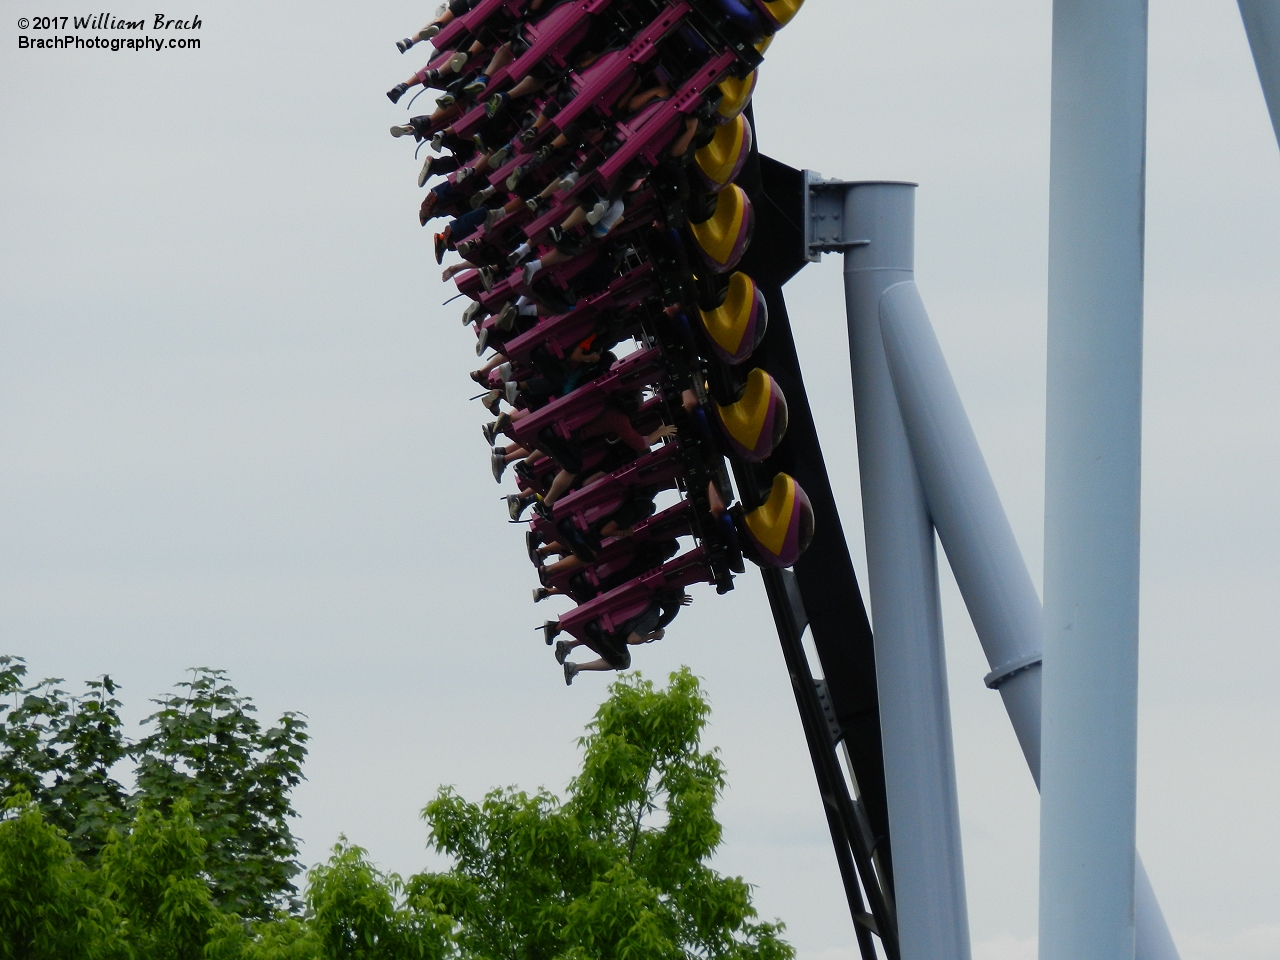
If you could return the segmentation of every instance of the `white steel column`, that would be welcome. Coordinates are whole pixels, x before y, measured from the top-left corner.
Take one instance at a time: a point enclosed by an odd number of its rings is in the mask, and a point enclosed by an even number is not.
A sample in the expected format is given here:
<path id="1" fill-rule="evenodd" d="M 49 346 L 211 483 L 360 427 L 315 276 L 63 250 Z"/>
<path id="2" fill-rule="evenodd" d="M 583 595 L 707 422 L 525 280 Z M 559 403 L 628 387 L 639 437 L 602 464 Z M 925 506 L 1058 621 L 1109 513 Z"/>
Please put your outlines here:
<path id="1" fill-rule="evenodd" d="M 1046 438 L 1045 566 L 1039 955 L 1042 960 L 1131 960 L 1135 955 L 1134 899 L 1143 256 L 1147 17 L 1146 0 L 1054 0 L 1053 17 Z"/>
<path id="2" fill-rule="evenodd" d="M 872 618 L 873 622 L 899 939 L 903 960 L 969 960 L 970 949 L 933 530 L 893 392 L 880 332 L 879 307 L 882 291 L 913 276 L 914 184 L 860 183 L 845 186 L 843 211 L 844 273 Z"/>
<path id="3" fill-rule="evenodd" d="M 1034 780 L 1039 784 L 1040 766 L 1042 612 L 1039 598 L 914 282 L 905 282 L 886 290 L 880 306 L 881 326 L 893 386 L 931 516 L 991 669 L 986 683 L 1000 692 Z"/>
<path id="4" fill-rule="evenodd" d="M 1280 145 L 1280 3 L 1275 0 L 1237 0 L 1277 141 Z"/>
<path id="5" fill-rule="evenodd" d="M 1038 786 L 1041 719 L 1041 604 L 922 301 L 913 281 L 892 286 L 881 299 L 881 330 L 895 394 L 929 510 L 991 668 L 986 683 L 999 691 L 1033 776 Z M 1156 896 L 1138 858 L 1135 889 L 1136 951 L 1137 960 L 1179 960 Z"/>

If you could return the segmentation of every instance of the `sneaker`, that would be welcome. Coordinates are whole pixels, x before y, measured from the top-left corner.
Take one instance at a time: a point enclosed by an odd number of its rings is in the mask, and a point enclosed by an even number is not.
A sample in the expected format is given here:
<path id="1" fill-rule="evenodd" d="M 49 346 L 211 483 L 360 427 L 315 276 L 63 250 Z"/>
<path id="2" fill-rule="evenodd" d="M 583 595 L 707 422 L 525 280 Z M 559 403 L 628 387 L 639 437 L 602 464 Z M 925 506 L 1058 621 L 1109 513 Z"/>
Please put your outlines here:
<path id="1" fill-rule="evenodd" d="M 443 145 L 444 130 L 435 132 L 429 144 L 431 150 L 435 152 L 439 152 Z"/>
<path id="2" fill-rule="evenodd" d="M 497 314 L 494 325 L 498 329 L 503 332 L 509 332 L 513 327 L 518 312 L 514 302 L 508 301 Z M 510 374 L 510 363 L 502 365 L 499 369 L 501 371 L 503 367 L 507 367 Z M 503 380 L 508 379 L 504 375 Z"/>
<path id="3" fill-rule="evenodd" d="M 502 207 L 498 207 L 489 210 L 486 215 L 485 224 L 486 229 L 490 228 L 506 216 L 506 210 Z"/>
<path id="4" fill-rule="evenodd" d="M 457 74 L 461 69 L 466 64 L 469 58 L 466 52 L 459 51 L 450 58 L 447 64 L 450 70 Z"/>
<path id="5" fill-rule="evenodd" d="M 514 191 L 523 177 L 528 171 L 524 164 L 515 168 L 505 182 L 506 188 L 510 191 Z"/>
<path id="6" fill-rule="evenodd" d="M 494 151 L 489 160 L 491 168 L 499 167 L 513 154 L 514 150 L 512 144 L 507 144 Z"/>
<path id="7" fill-rule="evenodd" d="M 517 266 L 527 258 L 532 252 L 531 245 L 527 242 L 523 242 L 507 257 L 507 263 L 509 267 L 513 268 Z"/>
<path id="8" fill-rule="evenodd" d="M 412 38 L 404 38 L 404 39 L 396 42 L 396 46 L 401 54 L 403 54 L 409 50 L 417 41 Z"/>
<path id="9" fill-rule="evenodd" d="M 470 166 L 463 166 L 456 171 L 455 176 L 455 183 L 460 184 L 466 181 L 475 171 L 474 167 Z"/>
<path id="10" fill-rule="evenodd" d="M 487 346 L 487 342 L 491 331 L 486 327 L 482 327 L 479 333 L 476 348 L 476 356 L 482 356 Z"/>
<path id="11" fill-rule="evenodd" d="M 497 391 L 491 391 L 490 397 L 484 403 L 489 412 L 496 417 L 500 412 L 500 398 L 497 394 Z"/>
<path id="12" fill-rule="evenodd" d="M 558 188 L 559 192 L 566 192 L 572 189 L 576 184 L 579 178 L 579 172 L 574 170 L 560 179 L 560 184 Z"/>
<path id="13" fill-rule="evenodd" d="M 560 631 L 559 621 L 548 620 L 539 628 L 543 631 L 545 643 L 550 646 Z"/>
<path id="14" fill-rule="evenodd" d="M 544 211 L 548 208 L 546 201 L 542 198 L 534 197 L 525 201 L 526 208 L 530 213 L 537 214 Z"/>
<path id="15" fill-rule="evenodd" d="M 529 144 L 539 136 L 541 130 L 535 126 L 522 131 L 517 138 L 521 144 Z"/>
<path id="16" fill-rule="evenodd" d="M 535 603 L 540 602 L 551 595 L 549 591 L 546 587 L 540 586 L 532 589 L 532 598 Z M 557 646 L 557 656 L 559 646 L 564 641 L 558 641 Z"/>
<path id="17" fill-rule="evenodd" d="M 470 202 L 472 209 L 477 209 L 485 203 L 485 202 L 496 194 L 496 187 L 489 185 L 478 191 L 473 195 Z"/>
<path id="18" fill-rule="evenodd" d="M 456 104 L 457 99 L 453 94 L 446 93 L 435 100 L 437 107 L 441 109 L 446 109 Z"/>
<path id="19" fill-rule="evenodd" d="M 464 326 L 472 323 L 479 319 L 483 314 L 487 312 L 482 304 L 477 301 L 473 301 L 464 311 L 462 317 L 462 322 Z"/>
<path id="20" fill-rule="evenodd" d="M 482 267 L 478 272 L 479 279 L 483 288 L 487 292 L 491 292 L 495 283 L 492 267 Z"/>
<path id="21" fill-rule="evenodd" d="M 469 97 L 475 97 L 484 92 L 487 88 L 489 78 L 482 74 L 462 88 L 462 94 Z"/>
<path id="22" fill-rule="evenodd" d="M 409 88 L 409 84 L 401 82 L 387 92 L 387 96 L 392 103 L 396 104 L 399 100 Z"/>
<path id="23" fill-rule="evenodd" d="M 578 674 L 579 670 L 578 666 L 571 662 L 564 662 L 563 666 L 564 672 L 565 682 L 567 686 L 572 684 L 574 677 Z"/>
<path id="24" fill-rule="evenodd" d="M 555 656 L 558 663 L 565 664 L 568 654 L 572 649 L 566 641 L 558 640 L 555 644 Z"/>
<path id="25" fill-rule="evenodd" d="M 471 254 L 480 248 L 481 241 L 479 238 L 463 240 L 457 244 L 455 248 L 458 253 L 465 259 L 469 259 Z"/>
<path id="26" fill-rule="evenodd" d="M 493 446 L 497 435 L 496 428 L 496 423 L 486 423 L 482 425 L 482 433 L 488 445 Z"/>
<path id="27" fill-rule="evenodd" d="M 448 239 L 444 233 L 438 233 L 434 235 L 434 253 L 437 264 L 442 264 L 444 254 L 447 249 L 447 243 Z"/>
<path id="28" fill-rule="evenodd" d="M 503 110 L 509 100 L 508 94 L 504 93 L 497 93 L 486 102 L 486 117 L 493 118 Z"/>
<path id="29" fill-rule="evenodd" d="M 428 155 L 418 175 L 417 184 L 419 188 L 423 187 L 430 175 L 434 162 L 437 158 L 431 155 Z"/>
<path id="30" fill-rule="evenodd" d="M 542 563 L 541 559 L 537 552 L 539 544 L 539 538 L 532 530 L 528 530 L 525 535 L 527 553 L 532 563 L 536 566 L 540 567 Z"/>
<path id="31" fill-rule="evenodd" d="M 510 405 L 515 406 L 519 393 L 519 389 L 518 384 L 514 381 L 510 381 L 505 384 L 505 398 Z"/>
<path id="32" fill-rule="evenodd" d="M 585 217 L 586 221 L 593 226 L 598 223 L 603 216 L 608 212 L 610 205 L 608 200 L 602 199 L 595 204 Z"/>
<path id="33" fill-rule="evenodd" d="M 478 153 L 483 154 L 487 152 L 482 134 L 478 132 L 472 136 L 473 145 L 474 144 Z"/>
<path id="34" fill-rule="evenodd" d="M 506 497 L 509 515 L 513 522 L 518 522 L 523 511 L 527 505 L 527 501 L 521 496 L 517 494 L 513 494 Z"/>
<path id="35" fill-rule="evenodd" d="M 391 135 L 396 138 L 414 134 L 414 128 L 410 125 L 395 125 L 390 128 Z"/>
<path id="36" fill-rule="evenodd" d="M 496 369 L 500 380 L 504 382 L 509 382 L 513 377 L 513 373 L 514 369 L 513 365 L 510 361 L 506 361 L 498 366 Z M 509 302 L 507 306 L 513 306 Z"/>
<path id="37" fill-rule="evenodd" d="M 491 455 L 491 471 L 494 477 L 495 481 L 500 483 L 506 468 L 505 458 L 503 453 L 498 452 L 498 448 L 495 448 Z"/>
<path id="38" fill-rule="evenodd" d="M 538 260 L 533 260 L 526 264 L 522 269 L 521 273 L 523 282 L 526 286 L 530 285 L 534 277 L 541 268 L 541 262 Z"/>
<path id="39" fill-rule="evenodd" d="M 440 34 L 441 26 L 437 23 L 432 23 L 419 32 L 419 38 L 422 40 L 429 40 Z M 440 16 L 444 15 L 441 12 Z"/>

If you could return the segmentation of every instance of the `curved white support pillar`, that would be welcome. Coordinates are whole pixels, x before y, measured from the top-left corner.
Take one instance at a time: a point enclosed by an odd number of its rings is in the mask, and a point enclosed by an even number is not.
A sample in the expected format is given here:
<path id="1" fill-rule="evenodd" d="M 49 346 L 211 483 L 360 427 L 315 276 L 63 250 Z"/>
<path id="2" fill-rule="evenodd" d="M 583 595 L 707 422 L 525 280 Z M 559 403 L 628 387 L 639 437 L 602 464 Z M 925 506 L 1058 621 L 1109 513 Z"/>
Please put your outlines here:
<path id="1" fill-rule="evenodd" d="M 844 184 L 843 228 L 845 253 L 844 273 L 868 567 L 868 584 L 874 633 L 898 929 L 902 960 L 969 960 L 970 949 L 933 529 L 893 392 L 880 332 L 879 307 L 882 291 L 913 276 L 914 185 L 886 183 Z"/>
<path id="2" fill-rule="evenodd" d="M 902 419 L 932 518 L 992 670 L 987 682 L 999 691 L 1029 766 L 1038 787 L 1041 716 L 1041 604 L 915 283 L 905 281 L 887 289 L 880 304 L 883 344 Z M 1137 960 L 1180 960 L 1162 912 L 1139 857 L 1135 887 Z"/>
<path id="3" fill-rule="evenodd" d="M 931 515 L 991 668 L 988 684 L 1000 692 L 1033 777 L 1039 783 L 1040 713 L 1041 603 L 914 282 L 904 282 L 887 289 L 880 304 L 881 327 L 894 389 Z"/>

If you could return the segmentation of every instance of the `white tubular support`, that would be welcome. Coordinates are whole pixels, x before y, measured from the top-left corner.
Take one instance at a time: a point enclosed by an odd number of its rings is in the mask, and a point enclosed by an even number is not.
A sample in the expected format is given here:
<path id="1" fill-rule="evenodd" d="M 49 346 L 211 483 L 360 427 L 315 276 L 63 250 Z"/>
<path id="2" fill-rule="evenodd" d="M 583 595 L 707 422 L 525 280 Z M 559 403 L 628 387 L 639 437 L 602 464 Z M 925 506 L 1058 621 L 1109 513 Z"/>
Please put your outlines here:
<path id="1" fill-rule="evenodd" d="M 1280 145 L 1280 4 L 1273 0 L 1237 0 L 1277 141 Z"/>
<path id="2" fill-rule="evenodd" d="M 1055 0 L 1053 10 L 1048 289 L 1044 599 L 1039 946 L 1040 960 L 1132 960 L 1135 955 L 1135 835 L 1143 281 L 1147 18 L 1147 0 Z"/>
<path id="3" fill-rule="evenodd" d="M 880 305 L 881 326 L 887 360 L 903 423 L 932 518 L 992 670 L 986 684 L 999 690 L 1031 772 L 1038 785 L 1041 718 L 1041 604 L 915 283 L 905 281 L 886 290 Z M 1136 943 L 1138 960 L 1179 960 L 1157 899 L 1139 859 L 1136 880 Z"/>
<path id="4" fill-rule="evenodd" d="M 887 289 L 880 303 L 881 330 L 894 389 L 928 507 L 991 669 L 986 684 L 1000 692 L 1033 777 L 1039 783 L 1040 717 L 1041 604 L 914 282 L 904 282 Z"/>
<path id="5" fill-rule="evenodd" d="M 914 185 L 890 183 L 843 184 L 843 207 L 837 206 L 831 219 L 842 220 L 845 286 L 868 565 L 869 591 L 874 633 L 898 929 L 902 960 L 969 960 L 970 948 L 933 529 L 893 392 L 880 331 L 880 298 L 885 289 L 913 277 Z"/>

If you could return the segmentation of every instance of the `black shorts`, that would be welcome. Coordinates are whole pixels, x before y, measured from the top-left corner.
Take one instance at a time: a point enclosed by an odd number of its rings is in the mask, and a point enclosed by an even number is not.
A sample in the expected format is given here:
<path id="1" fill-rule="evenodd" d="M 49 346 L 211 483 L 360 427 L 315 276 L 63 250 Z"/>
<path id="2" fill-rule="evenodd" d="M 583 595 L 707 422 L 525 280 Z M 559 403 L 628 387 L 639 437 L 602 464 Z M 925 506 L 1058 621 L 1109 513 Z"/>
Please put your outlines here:
<path id="1" fill-rule="evenodd" d="M 640 614 L 628 621 L 620 632 L 624 643 L 627 637 L 634 633 L 642 638 L 655 631 L 661 619 L 661 606 L 656 603 L 651 603 Z"/>

